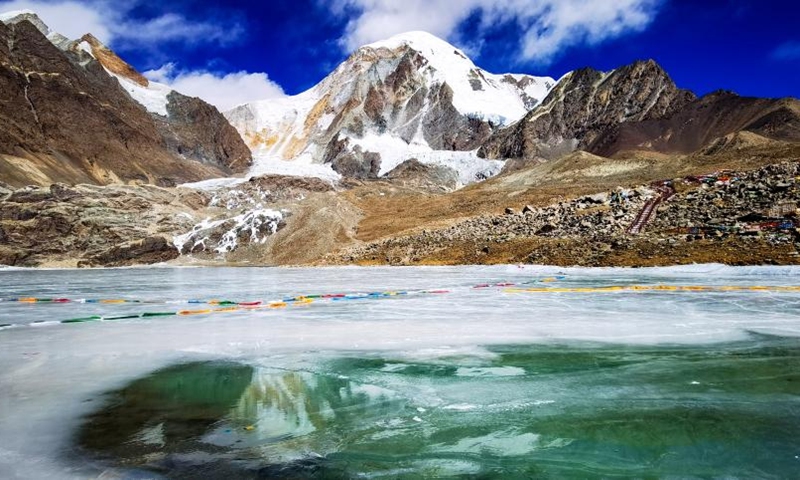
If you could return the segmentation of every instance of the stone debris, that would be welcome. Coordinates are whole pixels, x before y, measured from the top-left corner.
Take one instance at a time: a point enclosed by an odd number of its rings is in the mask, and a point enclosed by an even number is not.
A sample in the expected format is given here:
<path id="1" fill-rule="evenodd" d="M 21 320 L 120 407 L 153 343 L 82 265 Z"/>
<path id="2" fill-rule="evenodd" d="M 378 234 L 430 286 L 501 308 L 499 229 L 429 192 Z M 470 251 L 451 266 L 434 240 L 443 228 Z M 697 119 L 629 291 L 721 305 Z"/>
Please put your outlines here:
<path id="1" fill-rule="evenodd" d="M 800 236 L 797 232 L 796 207 L 800 202 L 800 163 L 791 162 L 767 166 L 750 172 L 722 172 L 715 174 L 671 180 L 678 192 L 657 206 L 650 223 L 638 236 L 630 235 L 629 229 L 648 201 L 663 193 L 658 190 L 664 182 L 632 188 L 619 187 L 612 191 L 594 194 L 544 207 L 524 206 L 521 213 L 509 205 L 502 215 L 486 215 L 472 218 L 443 229 L 427 230 L 417 234 L 378 241 L 347 250 L 342 255 L 343 261 L 367 261 L 381 260 L 395 264 L 410 264 L 420 262 L 456 244 L 479 244 L 477 254 L 488 254 L 492 249 L 491 244 L 501 244 L 523 239 L 569 240 L 582 264 L 592 264 L 591 259 L 618 249 L 630 249 L 637 242 L 671 245 L 701 239 L 754 238 L 772 245 L 800 243 Z M 558 252 L 547 247 L 530 251 L 525 261 L 533 263 L 549 263 Z"/>

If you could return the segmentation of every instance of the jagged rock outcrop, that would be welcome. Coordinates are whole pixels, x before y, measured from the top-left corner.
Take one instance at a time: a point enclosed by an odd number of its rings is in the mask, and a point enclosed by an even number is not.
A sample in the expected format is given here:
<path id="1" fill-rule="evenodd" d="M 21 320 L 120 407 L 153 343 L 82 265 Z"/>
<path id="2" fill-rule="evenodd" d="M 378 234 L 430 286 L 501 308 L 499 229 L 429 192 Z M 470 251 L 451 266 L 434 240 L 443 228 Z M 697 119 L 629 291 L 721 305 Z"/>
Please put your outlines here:
<path id="1" fill-rule="evenodd" d="M 109 71 L 113 73 L 124 77 L 144 87 L 149 87 L 149 80 L 140 73 L 133 67 L 118 56 L 90 33 L 86 33 L 78 42 L 73 42 L 70 49 L 75 52 L 81 51 L 81 44 L 85 43 L 89 48 L 92 57 L 96 59 Z"/>
<path id="2" fill-rule="evenodd" d="M 198 100 L 177 100 L 174 104 L 175 118 L 166 118 L 160 123 L 127 93 L 113 76 L 87 52 L 61 36 L 53 33 L 34 14 L 25 14 L 0 24 L 0 180 L 16 186 L 31 184 L 46 185 L 53 182 L 102 184 L 137 181 L 169 185 L 174 183 L 222 176 L 242 169 L 251 159 L 249 151 L 224 118 L 212 107 Z"/>
<path id="3" fill-rule="evenodd" d="M 739 132 L 750 132 L 765 138 L 795 142 L 800 141 L 800 102 L 796 99 L 770 99 L 741 97 L 731 92 L 719 91 L 705 96 L 688 104 L 672 115 L 665 118 L 649 119 L 637 122 L 627 122 L 610 126 L 603 134 L 587 145 L 587 150 L 602 156 L 611 156 L 619 152 L 629 150 L 650 150 L 665 153 L 692 153 Z M 712 148 L 708 153 L 716 151 Z"/>
<path id="4" fill-rule="evenodd" d="M 167 95 L 167 118 L 153 114 L 153 116 L 165 141 L 167 149 L 182 157 L 215 166 L 221 166 L 235 173 L 246 172 L 252 161 L 252 154 L 237 132 L 215 107 L 196 97 L 189 97 L 173 91 Z"/>
<path id="5" fill-rule="evenodd" d="M 151 236 L 140 240 L 136 240 L 112 247 L 105 251 L 78 262 L 78 267 L 95 267 L 99 266 L 110 267 L 115 267 L 161 263 L 177 258 L 180 254 L 170 240 L 163 236 Z"/>
<path id="6" fill-rule="evenodd" d="M 497 131 L 481 148 L 478 154 L 488 158 L 517 158 L 552 157 L 593 144 L 609 128 L 618 124 L 669 117 L 695 99 L 694 93 L 678 88 L 663 69 L 653 60 L 637 62 L 607 73 L 588 68 L 577 70 L 563 77 L 541 104 L 516 123 L 507 128 Z"/>

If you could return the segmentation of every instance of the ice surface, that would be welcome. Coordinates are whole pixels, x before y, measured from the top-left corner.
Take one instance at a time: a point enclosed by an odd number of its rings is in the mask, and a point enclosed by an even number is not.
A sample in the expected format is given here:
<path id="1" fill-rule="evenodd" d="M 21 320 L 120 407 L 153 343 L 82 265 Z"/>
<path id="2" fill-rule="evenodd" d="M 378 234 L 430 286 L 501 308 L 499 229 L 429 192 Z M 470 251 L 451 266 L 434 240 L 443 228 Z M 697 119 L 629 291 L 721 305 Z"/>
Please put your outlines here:
<path id="1" fill-rule="evenodd" d="M 704 292 L 510 293 L 502 288 L 472 288 L 480 283 L 535 282 L 558 275 L 557 285 L 572 287 L 615 285 L 748 285 L 783 286 L 800 284 L 800 267 L 733 267 L 703 265 L 683 267 L 644 269 L 591 269 L 521 266 L 471 267 L 244 269 L 164 268 L 89 270 L 36 270 L 0 269 L 3 299 L 26 296 L 79 298 L 136 299 L 153 303 L 131 304 L 28 304 L 0 301 L 0 324 L 14 323 L 22 326 L 0 330 L 0 478 L 83 478 L 86 465 L 58 460 L 81 416 L 98 407 L 89 399 L 130 380 L 180 360 L 233 359 L 272 367 L 278 362 L 302 372 L 312 367 L 316 351 L 357 357 L 384 353 L 393 359 L 376 370 L 400 381 L 424 363 L 431 369 L 452 369 L 452 388 L 419 381 L 394 385 L 387 380 L 379 388 L 397 391 L 402 387 L 415 402 L 413 410 L 398 420 L 403 429 L 412 423 L 428 429 L 438 414 L 434 408 L 464 416 L 544 407 L 575 394 L 556 383 L 536 394 L 524 393 L 527 403 L 508 403 L 509 390 L 501 383 L 527 378 L 519 365 L 495 365 L 498 354 L 491 346 L 594 342 L 625 345 L 708 345 L 746 339 L 754 333 L 800 337 L 800 296 L 797 292 L 757 291 Z M 77 324 L 46 324 L 32 329 L 33 322 L 99 315 L 175 310 L 187 307 L 169 302 L 197 299 L 272 300 L 307 294 L 373 292 L 393 290 L 413 293 L 370 300 L 319 300 L 307 305 L 199 316 L 124 320 Z M 541 445 L 532 433 L 507 429 L 439 444 L 441 452 L 482 447 L 491 452 L 512 448 L 527 452 Z M 692 388 L 702 388 L 710 381 L 694 372 L 679 382 Z M 139 436 L 153 444 L 161 441 L 157 424 Z M 464 390 L 463 382 L 487 382 L 480 392 Z M 597 389 L 597 395 L 625 396 L 625 390 Z M 358 392 L 379 396 L 383 391 L 367 385 Z M 429 289 L 445 289 L 449 293 L 423 294 Z M 263 415 L 275 415 L 275 411 L 264 408 Z"/>

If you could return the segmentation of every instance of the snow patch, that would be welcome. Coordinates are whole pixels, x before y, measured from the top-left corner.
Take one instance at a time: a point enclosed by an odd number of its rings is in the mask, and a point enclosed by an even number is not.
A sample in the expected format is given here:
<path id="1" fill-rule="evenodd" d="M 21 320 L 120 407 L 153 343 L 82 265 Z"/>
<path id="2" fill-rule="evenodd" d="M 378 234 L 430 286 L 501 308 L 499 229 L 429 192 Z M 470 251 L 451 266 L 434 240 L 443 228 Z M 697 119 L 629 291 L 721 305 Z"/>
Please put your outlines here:
<path id="1" fill-rule="evenodd" d="M 147 111 L 153 113 L 166 117 L 168 116 L 167 105 L 169 103 L 168 96 L 173 90 L 166 85 L 156 82 L 150 81 L 147 88 L 123 76 L 114 73 L 106 69 L 107 73 L 118 79 L 120 84 L 130 95 L 134 100 L 146 108 Z"/>
<path id="2" fill-rule="evenodd" d="M 425 144 L 413 142 L 409 144 L 399 138 L 387 135 L 381 135 L 370 133 L 361 138 L 348 138 L 351 144 L 360 146 L 363 151 L 379 153 L 381 157 L 381 163 L 379 175 L 383 176 L 405 161 L 415 157 L 422 164 L 444 166 L 454 169 L 459 174 L 459 183 L 463 186 L 492 177 L 498 174 L 504 165 L 502 161 L 485 159 L 477 156 L 477 151 L 460 151 L 434 150 Z"/>
<path id="3" fill-rule="evenodd" d="M 313 163 L 310 158 L 306 156 L 298 158 L 294 160 L 284 160 L 275 156 L 267 154 L 262 151 L 256 151 L 254 155 L 253 165 L 248 176 L 277 175 L 320 178 L 320 179 L 335 183 L 341 180 L 341 175 L 332 169 L 329 164 L 325 164 Z"/>
<path id="4" fill-rule="evenodd" d="M 283 216 L 281 212 L 269 209 L 255 209 L 231 218 L 212 220 L 207 218 L 194 226 L 192 230 L 184 234 L 173 237 L 173 244 L 182 254 L 194 251 L 199 248 L 203 251 L 211 249 L 216 252 L 222 254 L 234 251 L 239 245 L 240 239 L 247 239 L 249 244 L 263 244 L 269 236 L 276 233 Z M 232 225 L 219 235 L 220 231 L 228 225 Z M 187 245 L 191 245 L 188 249 L 184 250 Z M 208 243 L 214 243 L 211 247 Z"/>
<path id="5" fill-rule="evenodd" d="M 283 160 L 274 156 L 254 153 L 253 165 L 245 177 L 229 178 L 218 178 L 178 185 L 182 187 L 205 191 L 215 191 L 227 188 L 232 188 L 248 181 L 252 178 L 267 175 L 275 175 L 310 178 L 317 178 L 327 181 L 333 186 L 341 180 L 341 175 L 334 171 L 329 164 L 312 163 L 306 156 L 295 160 Z"/>

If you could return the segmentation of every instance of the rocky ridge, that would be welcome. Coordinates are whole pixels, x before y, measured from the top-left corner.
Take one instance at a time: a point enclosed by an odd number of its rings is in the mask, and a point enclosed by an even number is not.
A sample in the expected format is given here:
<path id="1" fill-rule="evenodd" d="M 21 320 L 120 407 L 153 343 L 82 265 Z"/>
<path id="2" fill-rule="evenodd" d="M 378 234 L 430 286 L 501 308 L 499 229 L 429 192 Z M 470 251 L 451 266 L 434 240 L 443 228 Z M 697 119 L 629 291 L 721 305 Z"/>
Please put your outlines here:
<path id="1" fill-rule="evenodd" d="M 539 105 L 518 122 L 493 134 L 480 148 L 479 155 L 489 158 L 530 158 L 539 157 L 552 158 L 595 143 L 607 129 L 619 124 L 668 117 L 695 99 L 694 93 L 678 88 L 664 70 L 652 60 L 640 61 L 607 73 L 588 68 L 577 70 L 566 75 Z"/>
<path id="2" fill-rule="evenodd" d="M 720 91 L 712 93 L 685 105 L 682 109 L 668 116 L 633 122 L 624 122 L 611 126 L 586 146 L 587 150 L 601 156 L 612 156 L 627 150 L 644 150 L 665 153 L 690 153 L 706 148 L 724 138 L 744 132 L 779 141 L 800 142 L 800 102 L 796 99 L 764 99 L 739 96 L 732 92 Z"/>
<path id="3" fill-rule="evenodd" d="M 81 41 L 71 41 L 51 32 L 34 14 L 24 13 L 0 23 L 0 89 L 3 93 L 3 107 L 0 111 L 0 169 L 3 181 L 19 187 L 32 183 L 46 185 L 54 182 L 106 184 L 120 182 L 145 182 L 165 185 L 228 175 L 234 171 L 243 171 L 250 162 L 251 154 L 235 131 L 216 109 L 199 100 L 176 95 L 170 97 L 171 114 L 162 119 L 150 114 L 121 87 L 120 81 L 106 70 L 102 60 L 111 68 L 123 68 L 112 62 L 110 52 L 99 56 L 99 61 L 79 45 Z"/>

